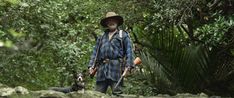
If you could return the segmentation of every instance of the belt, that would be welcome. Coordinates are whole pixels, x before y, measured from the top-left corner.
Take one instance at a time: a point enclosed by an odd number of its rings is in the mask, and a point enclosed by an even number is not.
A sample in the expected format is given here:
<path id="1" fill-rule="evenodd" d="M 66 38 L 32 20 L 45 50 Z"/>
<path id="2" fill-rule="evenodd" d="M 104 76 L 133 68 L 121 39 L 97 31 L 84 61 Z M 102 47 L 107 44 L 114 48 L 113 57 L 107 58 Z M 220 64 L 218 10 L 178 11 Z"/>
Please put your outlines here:
<path id="1" fill-rule="evenodd" d="M 122 58 L 117 58 L 115 59 L 105 59 L 100 61 L 103 63 L 108 63 L 112 60 L 118 60 L 122 62 Z"/>

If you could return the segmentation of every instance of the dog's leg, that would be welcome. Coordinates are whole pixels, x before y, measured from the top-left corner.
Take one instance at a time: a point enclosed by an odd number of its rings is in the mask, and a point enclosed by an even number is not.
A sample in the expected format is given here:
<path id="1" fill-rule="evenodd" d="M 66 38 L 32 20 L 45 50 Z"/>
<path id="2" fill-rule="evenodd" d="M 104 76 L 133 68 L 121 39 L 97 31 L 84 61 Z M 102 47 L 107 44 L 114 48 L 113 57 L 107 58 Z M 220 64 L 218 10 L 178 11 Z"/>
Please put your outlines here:
<path id="1" fill-rule="evenodd" d="M 85 92 L 84 88 L 83 90 L 82 88 L 81 93 L 83 93 L 84 95 Z"/>
<path id="2" fill-rule="evenodd" d="M 60 92 L 67 93 L 72 92 L 72 91 L 71 87 L 63 87 L 65 88 L 61 87 L 52 87 L 48 89 Z"/>

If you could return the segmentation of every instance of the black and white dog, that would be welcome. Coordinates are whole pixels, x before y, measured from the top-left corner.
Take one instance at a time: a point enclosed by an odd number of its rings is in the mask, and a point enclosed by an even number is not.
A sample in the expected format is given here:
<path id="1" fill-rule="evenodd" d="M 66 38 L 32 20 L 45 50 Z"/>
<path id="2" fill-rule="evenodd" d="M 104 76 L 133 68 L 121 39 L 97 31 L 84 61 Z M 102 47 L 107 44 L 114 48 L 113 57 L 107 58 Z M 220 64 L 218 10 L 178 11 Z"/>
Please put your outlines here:
<path id="1" fill-rule="evenodd" d="M 73 76 L 74 82 L 71 86 L 67 87 L 52 87 L 48 89 L 50 90 L 59 91 L 60 92 L 67 93 L 75 91 L 82 90 L 84 93 L 85 85 L 84 79 L 85 80 L 84 78 L 86 70 L 85 72 L 85 69 L 82 73 L 78 73 L 74 71 L 73 72 Z"/>

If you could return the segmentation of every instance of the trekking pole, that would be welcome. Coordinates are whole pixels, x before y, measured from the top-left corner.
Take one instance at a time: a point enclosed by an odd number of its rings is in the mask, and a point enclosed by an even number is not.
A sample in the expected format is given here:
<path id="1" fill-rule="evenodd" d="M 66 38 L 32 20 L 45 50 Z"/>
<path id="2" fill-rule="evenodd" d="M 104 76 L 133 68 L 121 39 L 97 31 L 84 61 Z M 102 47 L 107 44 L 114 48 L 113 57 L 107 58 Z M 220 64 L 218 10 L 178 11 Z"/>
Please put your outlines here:
<path id="1" fill-rule="evenodd" d="M 100 46 L 101 48 L 102 41 L 104 34 L 103 34 L 100 40 L 99 41 L 99 42 L 96 53 L 94 61 L 94 63 L 91 67 L 93 71 L 90 73 L 89 74 L 92 79 L 95 75 L 97 71 L 97 58 L 99 54 Z"/>
<path id="2" fill-rule="evenodd" d="M 114 88 L 117 88 L 121 81 L 124 77 L 126 74 L 128 70 L 131 70 L 129 68 L 125 68 L 124 72 L 123 73 L 117 83 Z M 140 64 L 141 64 L 142 61 L 141 60 L 138 56 L 134 61 L 134 65 L 133 63 L 134 66 Z"/>

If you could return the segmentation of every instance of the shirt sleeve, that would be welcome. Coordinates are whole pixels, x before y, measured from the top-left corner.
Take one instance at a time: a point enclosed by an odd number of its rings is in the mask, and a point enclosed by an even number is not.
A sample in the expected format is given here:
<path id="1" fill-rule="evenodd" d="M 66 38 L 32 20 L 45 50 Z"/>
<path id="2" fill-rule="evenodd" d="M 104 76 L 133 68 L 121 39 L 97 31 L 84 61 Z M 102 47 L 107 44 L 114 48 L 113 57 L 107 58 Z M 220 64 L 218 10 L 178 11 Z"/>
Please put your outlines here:
<path id="1" fill-rule="evenodd" d="M 93 50 L 93 53 L 92 53 L 90 61 L 89 60 L 88 68 L 93 66 L 95 61 L 94 61 L 97 53 L 97 49 L 99 45 L 100 42 L 100 38 L 98 38 L 96 42 L 96 44 Z"/>
<path id="2" fill-rule="evenodd" d="M 126 33 L 126 37 L 124 39 L 125 55 L 126 55 L 126 67 L 132 67 L 130 68 L 135 67 L 133 64 L 133 55 L 132 48 L 131 44 L 132 46 L 130 38 L 128 34 L 129 33 Z"/>

